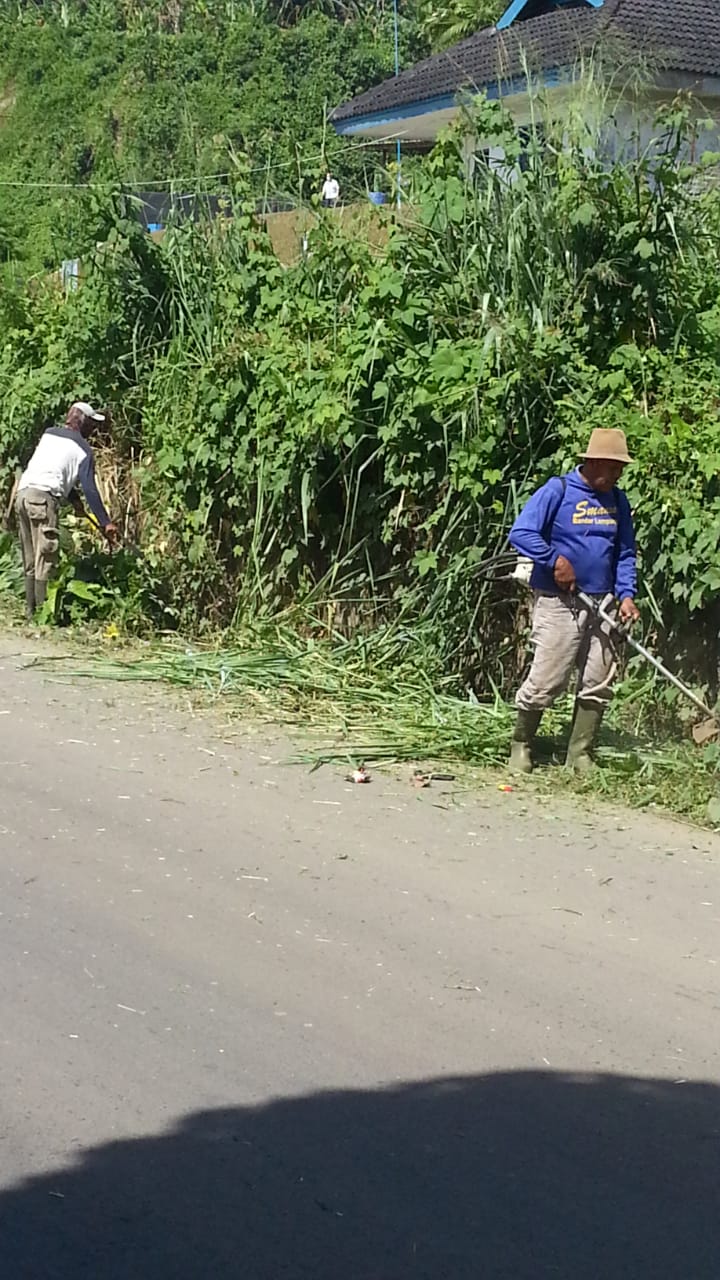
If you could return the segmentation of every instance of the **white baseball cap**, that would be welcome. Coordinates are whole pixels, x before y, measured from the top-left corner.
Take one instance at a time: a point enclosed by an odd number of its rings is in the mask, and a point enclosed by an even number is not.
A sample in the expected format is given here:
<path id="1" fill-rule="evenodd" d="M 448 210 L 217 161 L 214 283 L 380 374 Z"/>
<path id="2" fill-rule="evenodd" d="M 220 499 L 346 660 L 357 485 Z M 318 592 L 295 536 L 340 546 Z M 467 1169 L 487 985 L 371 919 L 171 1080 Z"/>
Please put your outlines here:
<path id="1" fill-rule="evenodd" d="M 85 417 L 97 422 L 103 422 L 106 420 L 105 415 L 98 412 L 87 402 L 75 402 L 71 407 L 72 410 L 76 410 L 82 413 Z"/>

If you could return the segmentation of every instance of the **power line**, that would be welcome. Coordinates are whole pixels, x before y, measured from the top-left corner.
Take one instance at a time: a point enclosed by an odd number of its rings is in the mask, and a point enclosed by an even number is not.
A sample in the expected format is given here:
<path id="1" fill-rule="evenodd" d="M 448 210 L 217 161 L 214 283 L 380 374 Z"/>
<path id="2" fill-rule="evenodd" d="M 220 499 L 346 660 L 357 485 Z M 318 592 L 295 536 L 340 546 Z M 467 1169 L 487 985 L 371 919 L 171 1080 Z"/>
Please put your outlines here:
<path id="1" fill-rule="evenodd" d="M 47 190 L 87 190 L 112 188 L 121 185 L 135 189 L 146 188 L 153 190 L 165 185 L 189 186 L 193 184 L 227 180 L 234 171 L 226 170 L 220 173 L 183 178 L 177 177 L 139 180 L 131 183 L 120 179 L 81 183 L 43 182 L 0 179 L 0 187 Z M 299 163 L 305 166 L 326 160 L 327 156 L 324 152 L 311 157 L 301 157 L 297 159 L 256 166 L 243 170 L 243 174 L 266 173 L 280 169 L 294 168 Z M 392 140 L 398 135 L 387 135 L 381 140 L 372 139 L 362 142 L 348 144 L 341 153 L 380 145 Z"/>

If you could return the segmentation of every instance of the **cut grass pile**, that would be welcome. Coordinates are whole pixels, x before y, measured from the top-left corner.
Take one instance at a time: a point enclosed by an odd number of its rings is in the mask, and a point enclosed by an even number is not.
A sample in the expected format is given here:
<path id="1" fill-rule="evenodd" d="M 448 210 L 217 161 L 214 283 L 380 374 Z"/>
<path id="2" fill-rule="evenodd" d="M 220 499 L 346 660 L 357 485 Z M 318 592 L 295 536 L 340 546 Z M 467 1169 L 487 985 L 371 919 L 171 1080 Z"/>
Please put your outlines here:
<path id="1" fill-rule="evenodd" d="M 288 629 L 276 627 L 224 648 L 205 648 L 172 642 L 159 645 L 146 655 L 126 660 L 96 655 L 81 664 L 66 658 L 37 659 L 40 665 L 61 664 L 65 673 L 75 678 L 159 682 L 203 693 L 215 700 L 220 699 L 240 715 L 249 713 L 307 731 L 314 743 L 306 758 L 319 762 L 363 760 L 367 763 L 438 759 L 488 766 L 498 764 L 506 757 L 512 711 L 498 698 L 491 705 L 458 698 L 430 679 L 410 635 L 389 630 L 353 640 L 309 640 Z"/>
<path id="2" fill-rule="evenodd" d="M 295 761 L 315 764 L 348 763 L 436 762 L 444 765 L 506 768 L 514 710 L 498 697 L 486 704 L 450 692 L 450 682 L 435 675 L 429 647 L 421 635 L 390 627 L 366 637 L 310 639 L 290 626 L 275 625 L 251 632 L 219 648 L 175 641 L 162 642 L 139 657 L 92 656 L 81 663 L 70 657 L 36 659 L 43 668 L 61 666 L 65 676 L 116 681 L 158 682 L 188 690 L 224 704 L 232 715 L 258 717 L 302 731 Z M 720 814 L 715 812 L 718 748 L 713 745 L 700 752 L 690 741 L 643 743 L 619 729 L 623 701 L 621 697 L 609 717 L 598 756 L 600 766 L 588 779 L 576 779 L 563 770 L 541 766 L 562 760 L 570 712 L 568 703 L 546 716 L 539 746 L 540 766 L 530 779 L 514 780 L 514 785 L 540 792 L 561 788 L 639 806 L 653 805 L 686 818 L 714 825 Z"/>

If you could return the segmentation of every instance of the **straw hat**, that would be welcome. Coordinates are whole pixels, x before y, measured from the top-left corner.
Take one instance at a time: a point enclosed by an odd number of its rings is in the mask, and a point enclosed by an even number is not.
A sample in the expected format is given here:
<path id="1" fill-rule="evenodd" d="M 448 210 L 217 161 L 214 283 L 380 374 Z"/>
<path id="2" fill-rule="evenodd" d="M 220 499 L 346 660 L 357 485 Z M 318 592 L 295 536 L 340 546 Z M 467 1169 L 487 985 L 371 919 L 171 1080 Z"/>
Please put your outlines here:
<path id="1" fill-rule="evenodd" d="M 608 460 L 625 463 L 630 463 L 632 460 L 628 452 L 625 434 L 621 429 L 607 429 L 597 428 L 592 431 L 587 449 L 581 456 L 587 459 L 597 459 Z"/>

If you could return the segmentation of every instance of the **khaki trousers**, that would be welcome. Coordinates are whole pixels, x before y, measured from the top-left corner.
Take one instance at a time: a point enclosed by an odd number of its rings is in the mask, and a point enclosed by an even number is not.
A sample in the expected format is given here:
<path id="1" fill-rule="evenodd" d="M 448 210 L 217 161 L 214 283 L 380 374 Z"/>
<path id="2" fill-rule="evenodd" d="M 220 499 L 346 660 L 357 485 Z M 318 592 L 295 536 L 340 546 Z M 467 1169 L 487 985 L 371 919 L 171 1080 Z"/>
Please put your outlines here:
<path id="1" fill-rule="evenodd" d="M 58 560 L 59 548 L 59 534 L 58 523 L 59 501 L 47 491 L 27 487 L 18 493 L 15 505 L 23 564 L 26 580 L 31 579 L 37 582 L 47 582 Z"/>
<path id="2" fill-rule="evenodd" d="M 573 671 L 577 671 L 576 697 L 605 707 L 612 695 L 612 686 L 617 670 L 617 659 L 614 641 L 607 626 L 591 616 L 587 610 L 574 603 L 570 595 L 554 596 L 537 592 L 535 596 L 531 640 L 534 650 L 534 656 L 530 672 L 516 695 L 516 706 L 522 710 L 546 710 L 567 688 Z"/>

